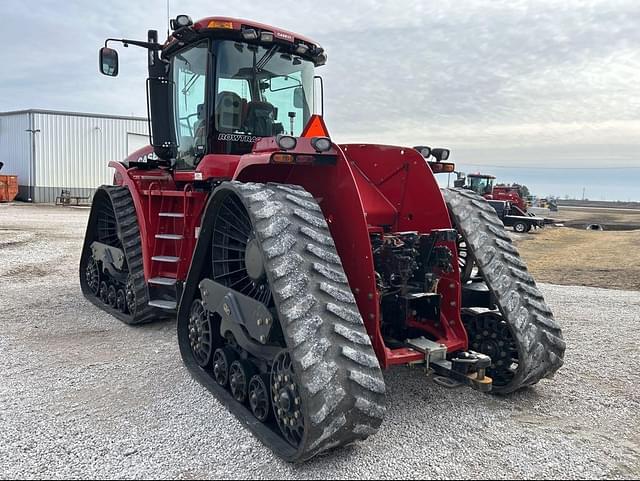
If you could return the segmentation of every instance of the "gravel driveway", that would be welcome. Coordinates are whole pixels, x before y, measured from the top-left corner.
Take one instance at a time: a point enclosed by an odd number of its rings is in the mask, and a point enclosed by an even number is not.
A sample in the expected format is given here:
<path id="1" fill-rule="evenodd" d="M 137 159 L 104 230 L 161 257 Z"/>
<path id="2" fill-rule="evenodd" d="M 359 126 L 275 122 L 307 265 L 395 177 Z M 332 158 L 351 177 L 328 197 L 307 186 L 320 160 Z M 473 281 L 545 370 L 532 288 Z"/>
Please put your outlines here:
<path id="1" fill-rule="evenodd" d="M 0 204 L 0 477 L 201 478 L 430 478 L 521 478 L 636 478 L 640 476 L 640 341 L 640 292 L 546 285 L 541 287 L 564 330 L 568 345 L 565 365 L 554 379 L 506 398 L 484 395 L 465 388 L 447 389 L 430 382 L 419 369 L 399 368 L 387 372 L 388 412 L 380 432 L 366 441 L 299 466 L 283 463 L 249 434 L 209 393 L 192 379 L 181 363 L 173 323 L 167 322 L 136 328 L 126 327 L 82 298 L 77 278 L 77 263 L 88 210 Z"/>

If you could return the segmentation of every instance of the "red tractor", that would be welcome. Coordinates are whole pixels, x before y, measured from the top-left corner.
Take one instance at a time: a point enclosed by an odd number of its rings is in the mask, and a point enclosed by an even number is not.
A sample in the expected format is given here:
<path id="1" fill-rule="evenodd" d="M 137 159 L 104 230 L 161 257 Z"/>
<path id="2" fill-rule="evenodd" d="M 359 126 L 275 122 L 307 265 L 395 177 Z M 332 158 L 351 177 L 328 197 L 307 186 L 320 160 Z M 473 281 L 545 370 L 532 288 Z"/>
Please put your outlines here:
<path id="1" fill-rule="evenodd" d="M 148 41 L 116 40 L 148 50 L 149 76 L 147 83 L 152 146 L 110 166 L 115 170 L 114 185 L 100 187 L 95 194 L 80 263 L 81 290 L 92 303 L 129 325 L 145 323 L 163 317 L 177 317 L 178 342 L 183 359 L 190 372 L 264 443 L 288 461 L 302 461 L 326 450 L 367 438 L 378 430 L 385 413 L 385 382 L 381 371 L 399 365 L 421 365 L 440 376 L 486 392 L 509 393 L 553 375 L 562 363 L 565 346 L 559 326 L 493 210 L 483 198 L 470 191 L 453 189 L 442 193 L 427 162 L 417 150 L 407 147 L 333 143 L 316 108 L 322 105 L 321 81 L 314 85 L 315 68 L 325 64 L 326 54 L 316 42 L 300 35 L 263 24 L 230 18 L 206 18 L 194 23 L 184 14 L 172 21 L 173 32 L 164 44 L 158 44 L 156 31 L 149 31 Z M 105 46 L 100 53 L 100 71 L 112 77 L 118 74 L 117 52 Z M 479 274 L 468 282 L 462 280 L 459 262 L 472 255 Z"/>
<path id="2" fill-rule="evenodd" d="M 463 173 L 458 173 L 458 178 L 454 184 L 457 187 L 463 187 L 477 193 L 490 200 L 506 201 L 510 203 L 512 207 L 515 207 L 520 215 L 526 215 L 528 208 L 526 198 L 523 194 L 519 184 L 498 184 L 494 186 L 495 176 L 479 173 L 469 174 L 465 177 Z"/>

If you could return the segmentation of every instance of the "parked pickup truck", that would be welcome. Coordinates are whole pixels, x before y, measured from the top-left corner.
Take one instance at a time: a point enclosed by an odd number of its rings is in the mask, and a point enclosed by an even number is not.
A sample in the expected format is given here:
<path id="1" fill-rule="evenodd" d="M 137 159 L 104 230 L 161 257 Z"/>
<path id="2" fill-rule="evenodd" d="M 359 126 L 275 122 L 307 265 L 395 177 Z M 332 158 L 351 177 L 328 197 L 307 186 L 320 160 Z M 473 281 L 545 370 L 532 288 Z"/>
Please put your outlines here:
<path id="1" fill-rule="evenodd" d="M 520 215 L 520 211 L 514 208 L 510 202 L 506 201 L 489 200 L 489 202 L 496 211 L 505 226 L 511 226 L 515 232 L 522 233 L 528 232 L 533 228 L 543 228 L 545 224 L 545 218 L 529 215 Z"/>

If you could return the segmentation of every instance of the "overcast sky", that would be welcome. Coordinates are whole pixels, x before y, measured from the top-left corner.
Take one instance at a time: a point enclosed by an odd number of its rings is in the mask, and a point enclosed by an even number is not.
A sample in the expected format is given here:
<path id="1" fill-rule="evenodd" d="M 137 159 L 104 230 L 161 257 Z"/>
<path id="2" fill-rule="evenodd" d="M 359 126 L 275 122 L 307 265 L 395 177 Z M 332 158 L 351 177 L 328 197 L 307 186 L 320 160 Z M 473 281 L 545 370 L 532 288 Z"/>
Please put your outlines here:
<path id="1" fill-rule="evenodd" d="M 456 161 L 560 166 L 640 165 L 640 1 L 514 1 L 338 1 L 241 2 L 201 0 L 171 0 L 171 14 L 186 13 L 197 19 L 205 16 L 222 15 L 254 19 L 310 36 L 326 48 L 330 60 L 320 71 L 325 80 L 326 121 L 334 139 L 408 145 L 422 144 L 451 147 Z M 120 48 L 120 76 L 113 80 L 97 73 L 97 52 L 106 37 L 145 38 L 148 27 L 166 32 L 166 0 L 60 1 L 1 0 L 3 44 L 0 50 L 0 111 L 37 108 L 138 115 L 146 114 L 145 93 L 146 62 L 143 50 Z"/>

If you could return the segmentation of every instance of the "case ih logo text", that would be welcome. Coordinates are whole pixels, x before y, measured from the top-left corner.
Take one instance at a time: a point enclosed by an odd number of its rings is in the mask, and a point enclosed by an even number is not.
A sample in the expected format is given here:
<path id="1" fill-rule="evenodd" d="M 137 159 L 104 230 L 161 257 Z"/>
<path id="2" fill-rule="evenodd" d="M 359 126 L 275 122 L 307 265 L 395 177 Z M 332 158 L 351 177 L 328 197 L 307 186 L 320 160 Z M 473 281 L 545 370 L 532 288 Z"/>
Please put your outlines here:
<path id="1" fill-rule="evenodd" d="M 276 37 L 284 39 L 292 42 L 294 41 L 294 37 L 293 36 L 282 32 L 277 32 L 276 30 L 275 35 Z"/>

